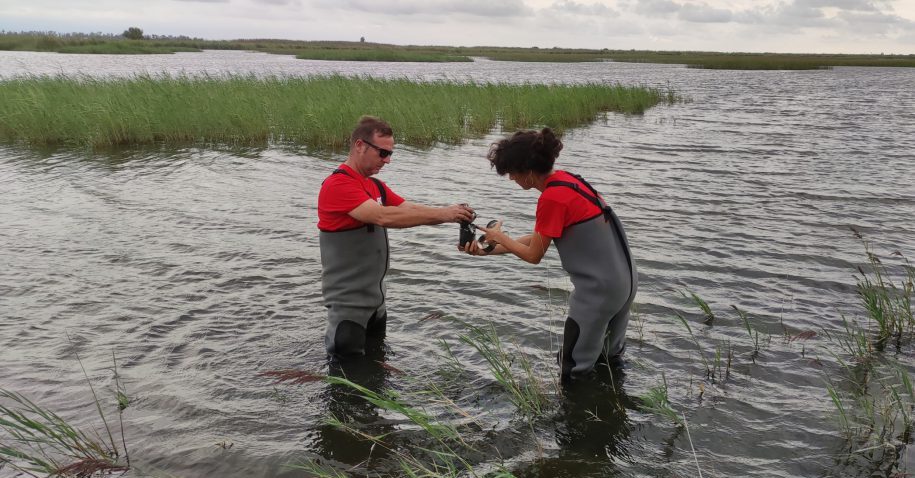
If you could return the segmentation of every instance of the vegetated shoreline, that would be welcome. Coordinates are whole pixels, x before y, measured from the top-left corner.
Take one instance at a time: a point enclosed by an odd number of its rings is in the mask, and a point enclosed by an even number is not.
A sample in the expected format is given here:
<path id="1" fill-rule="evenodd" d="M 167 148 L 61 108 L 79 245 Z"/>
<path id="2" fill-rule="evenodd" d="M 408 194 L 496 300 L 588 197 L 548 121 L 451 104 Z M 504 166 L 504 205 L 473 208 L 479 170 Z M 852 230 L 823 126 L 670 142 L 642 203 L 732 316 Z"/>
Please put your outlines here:
<path id="1" fill-rule="evenodd" d="M 674 92 L 657 88 L 592 83 L 577 85 L 480 83 L 445 80 L 430 82 L 335 75 L 307 77 L 257 77 L 253 75 L 189 76 L 164 74 L 102 79 L 64 76 L 28 76 L 0 82 L 0 142 L 36 147 L 51 145 L 90 147 L 151 144 L 303 145 L 310 148 L 336 150 L 344 147 L 351 127 L 362 114 L 377 114 L 396 126 L 399 143 L 420 147 L 429 146 L 437 142 L 456 144 L 467 138 L 482 136 L 498 126 L 507 129 L 547 126 L 560 130 L 589 123 L 606 111 L 637 115 L 662 102 L 672 103 L 681 100 Z"/>
<path id="2" fill-rule="evenodd" d="M 289 54 L 301 59 L 346 61 L 415 62 L 439 62 L 472 61 L 473 56 L 498 61 L 536 62 L 601 62 L 605 61 L 674 64 L 683 64 L 693 68 L 755 70 L 794 70 L 827 69 L 837 66 L 897 67 L 915 67 L 915 55 L 805 54 L 672 51 L 590 49 L 493 47 L 483 46 L 469 47 L 398 45 L 367 42 L 323 41 L 304 41 L 273 39 L 207 40 L 182 36 L 147 36 L 142 39 L 128 39 L 119 35 L 42 32 L 2 32 L 0 36 L 0 50 L 39 51 L 66 53 L 131 54 L 158 54 L 178 52 L 198 52 L 206 49 L 259 51 L 274 54 Z"/>

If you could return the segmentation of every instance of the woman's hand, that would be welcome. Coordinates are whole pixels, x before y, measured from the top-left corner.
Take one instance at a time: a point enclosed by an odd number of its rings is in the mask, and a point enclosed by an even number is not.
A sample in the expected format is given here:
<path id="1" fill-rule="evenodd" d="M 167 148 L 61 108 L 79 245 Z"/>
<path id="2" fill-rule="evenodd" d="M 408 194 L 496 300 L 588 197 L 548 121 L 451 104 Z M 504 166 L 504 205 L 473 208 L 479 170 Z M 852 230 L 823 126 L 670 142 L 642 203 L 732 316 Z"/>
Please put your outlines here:
<path id="1" fill-rule="evenodd" d="M 466 253 L 470 255 L 480 256 L 484 256 L 489 254 L 480 244 L 476 239 L 467 243 L 464 247 L 458 246 L 458 250 Z"/>
<path id="2" fill-rule="evenodd" d="M 492 227 L 474 226 L 485 234 L 480 238 L 487 243 L 495 245 L 502 244 L 510 240 L 509 236 L 502 230 L 502 222 L 500 221 L 495 223 Z"/>

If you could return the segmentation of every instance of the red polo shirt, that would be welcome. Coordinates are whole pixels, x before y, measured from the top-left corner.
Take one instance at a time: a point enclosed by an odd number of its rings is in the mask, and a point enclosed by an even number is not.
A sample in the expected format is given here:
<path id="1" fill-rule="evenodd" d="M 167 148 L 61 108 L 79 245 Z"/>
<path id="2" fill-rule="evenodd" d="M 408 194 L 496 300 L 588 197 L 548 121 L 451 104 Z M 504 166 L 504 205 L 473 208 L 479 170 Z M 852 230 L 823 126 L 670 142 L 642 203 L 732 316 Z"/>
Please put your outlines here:
<path id="1" fill-rule="evenodd" d="M 553 186 L 545 189 L 538 200 L 534 230 L 541 235 L 554 239 L 561 236 L 565 228 L 592 218 L 602 213 L 601 209 L 586 199 L 579 193 L 569 187 L 559 186 Z M 557 170 L 546 179 L 546 184 L 555 181 L 563 181 L 578 184 L 582 191 L 590 195 L 590 190 L 583 184 L 567 172 L 561 170 Z"/>
<path id="2" fill-rule="evenodd" d="M 381 193 L 374 181 L 361 175 L 345 164 L 341 164 L 338 168 L 346 173 L 334 173 L 324 180 L 318 198 L 318 228 L 324 232 L 333 232 L 358 228 L 366 225 L 350 216 L 348 213 L 368 200 L 381 201 Z M 382 182 L 386 195 L 386 206 L 398 206 L 406 201 Z"/>

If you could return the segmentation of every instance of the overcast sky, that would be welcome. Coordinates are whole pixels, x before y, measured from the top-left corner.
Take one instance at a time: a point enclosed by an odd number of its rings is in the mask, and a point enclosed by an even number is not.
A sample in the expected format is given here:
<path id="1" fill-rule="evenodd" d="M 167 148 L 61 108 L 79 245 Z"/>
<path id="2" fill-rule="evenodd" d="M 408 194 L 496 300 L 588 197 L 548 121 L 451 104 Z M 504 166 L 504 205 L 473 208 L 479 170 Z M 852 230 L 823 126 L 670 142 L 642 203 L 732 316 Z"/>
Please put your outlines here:
<path id="1" fill-rule="evenodd" d="M 149 34 L 182 35 L 212 39 L 267 38 L 358 41 L 361 36 L 372 42 L 420 45 L 563 47 L 627 49 L 840 53 L 915 53 L 915 0 L 424 0 L 0 0 L 0 29 L 12 31 L 102 32 L 117 33 L 136 25 Z"/>

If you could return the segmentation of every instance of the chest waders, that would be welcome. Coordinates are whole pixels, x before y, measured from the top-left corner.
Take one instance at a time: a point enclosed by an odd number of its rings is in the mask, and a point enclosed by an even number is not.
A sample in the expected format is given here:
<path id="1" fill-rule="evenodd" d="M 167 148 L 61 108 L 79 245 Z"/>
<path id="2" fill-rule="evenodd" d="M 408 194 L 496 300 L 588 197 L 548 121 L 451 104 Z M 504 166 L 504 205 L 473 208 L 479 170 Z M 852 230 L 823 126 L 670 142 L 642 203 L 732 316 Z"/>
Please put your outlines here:
<path id="1" fill-rule="evenodd" d="M 545 187 L 569 187 L 600 208 L 602 214 L 567 227 L 559 238 L 554 239 L 563 267 L 569 274 L 574 288 L 569 300 L 569 315 L 565 323 L 560 357 L 561 377 L 567 381 L 572 375 L 590 372 L 599 360 L 618 361 L 625 348 L 626 331 L 630 315 L 630 307 L 636 294 L 638 278 L 623 226 L 611 207 L 605 204 L 595 190 L 580 176 L 571 174 L 590 190 L 591 195 L 582 190 L 578 184 L 564 181 L 549 182 Z"/>
<path id="2" fill-rule="evenodd" d="M 325 345 L 328 355 L 332 357 L 356 355 L 365 355 L 366 336 L 383 337 L 386 329 L 385 289 L 384 278 L 389 266 L 389 248 L 386 228 L 371 223 L 357 228 L 332 232 L 320 231 L 319 238 L 322 266 L 322 293 L 328 313 L 328 320 L 325 336 Z M 381 204 L 386 205 L 386 192 L 380 181 L 375 178 L 369 178 L 377 184 L 381 197 Z M 348 174 L 345 170 L 337 169 L 332 174 Z"/>

